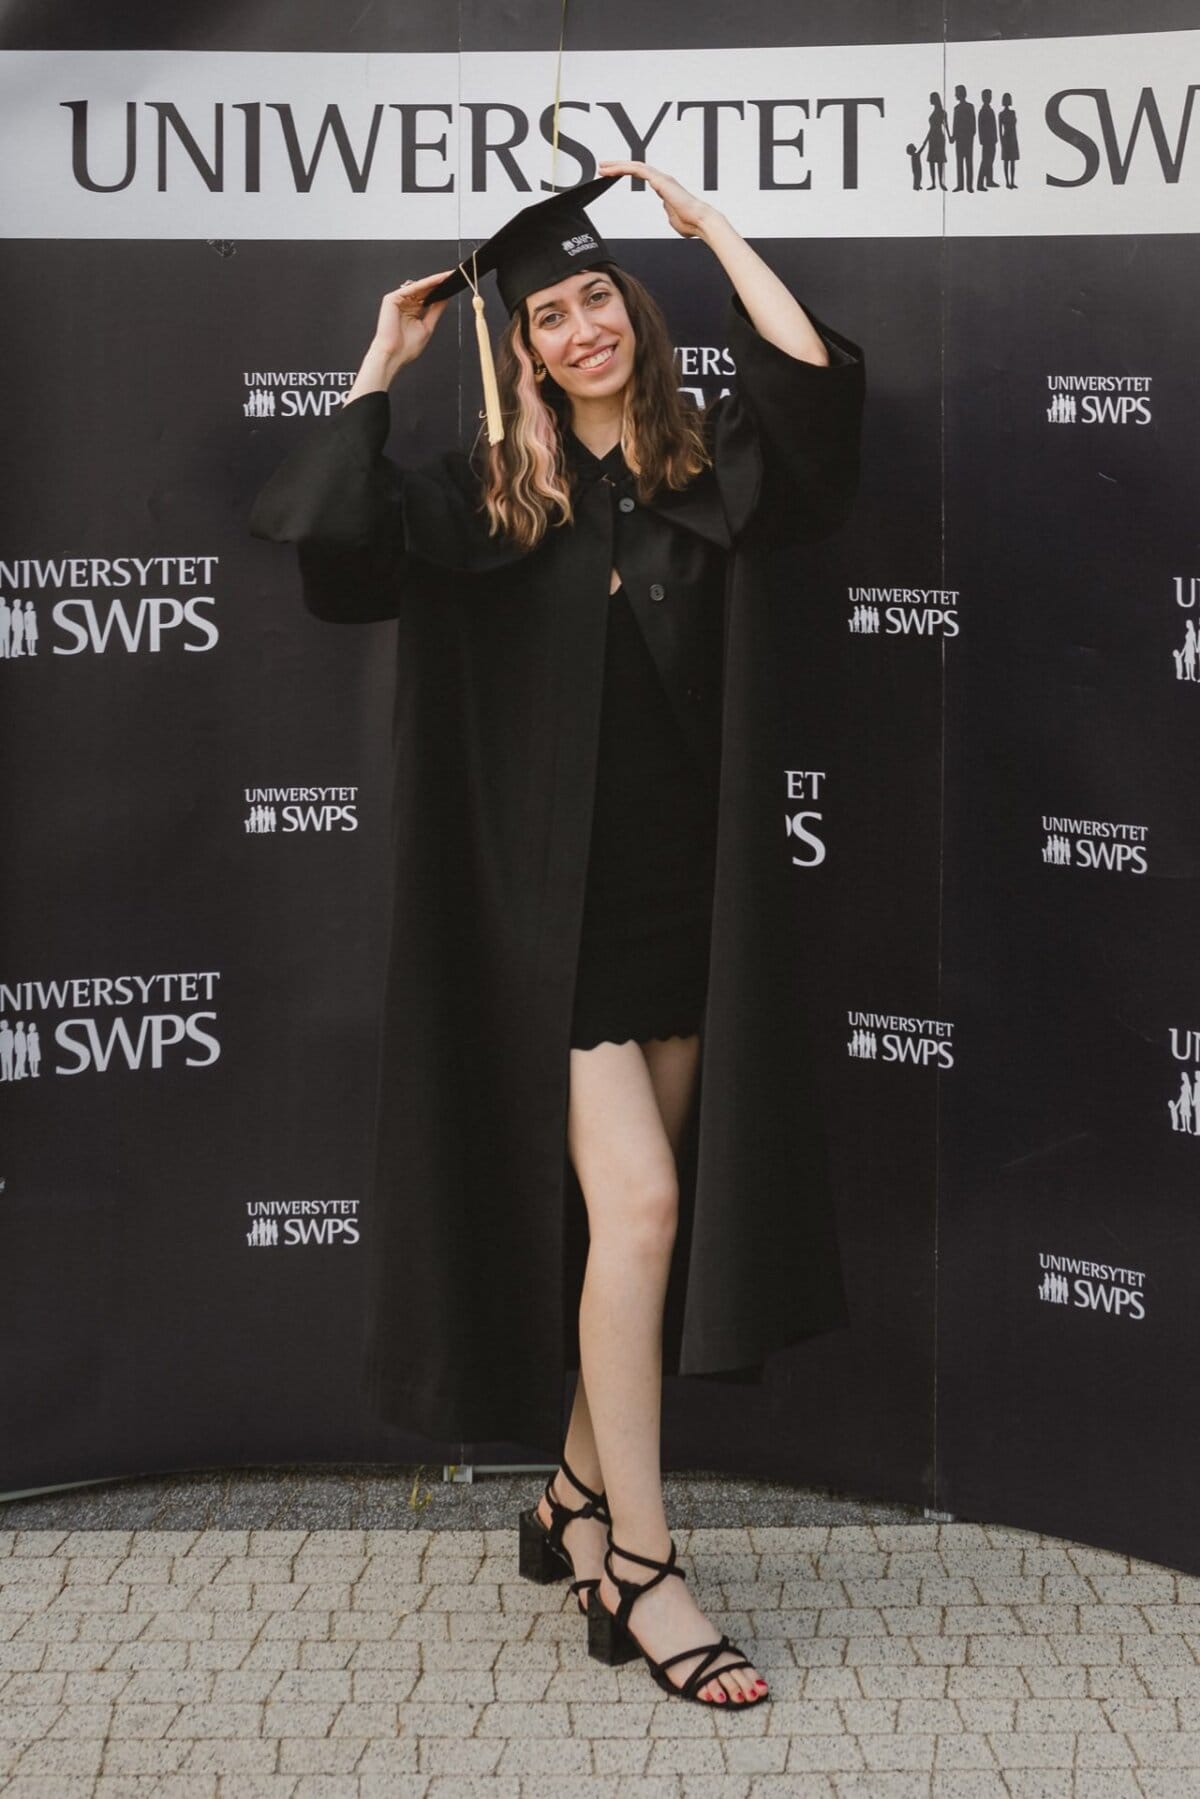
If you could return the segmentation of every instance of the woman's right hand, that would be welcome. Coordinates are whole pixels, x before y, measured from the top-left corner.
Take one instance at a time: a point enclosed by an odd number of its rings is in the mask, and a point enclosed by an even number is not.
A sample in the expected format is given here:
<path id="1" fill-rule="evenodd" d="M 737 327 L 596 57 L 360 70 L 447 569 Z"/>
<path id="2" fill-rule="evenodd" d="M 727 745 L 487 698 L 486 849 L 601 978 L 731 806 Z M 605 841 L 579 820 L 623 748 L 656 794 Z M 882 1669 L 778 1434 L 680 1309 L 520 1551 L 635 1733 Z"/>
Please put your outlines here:
<path id="1" fill-rule="evenodd" d="M 373 344 L 396 370 L 422 355 L 449 300 L 443 300 L 427 307 L 421 305 L 423 295 L 443 281 L 453 270 L 446 270 L 436 274 L 404 282 L 400 287 L 384 296 L 380 308 Z"/>
<path id="2" fill-rule="evenodd" d="M 375 334 L 364 356 L 352 386 L 341 398 L 344 406 L 366 392 L 387 391 L 397 372 L 422 354 L 448 301 L 444 300 L 424 308 L 420 303 L 423 294 L 446 278 L 453 271 L 447 271 L 402 283 L 400 287 L 384 295 L 381 305 Z"/>

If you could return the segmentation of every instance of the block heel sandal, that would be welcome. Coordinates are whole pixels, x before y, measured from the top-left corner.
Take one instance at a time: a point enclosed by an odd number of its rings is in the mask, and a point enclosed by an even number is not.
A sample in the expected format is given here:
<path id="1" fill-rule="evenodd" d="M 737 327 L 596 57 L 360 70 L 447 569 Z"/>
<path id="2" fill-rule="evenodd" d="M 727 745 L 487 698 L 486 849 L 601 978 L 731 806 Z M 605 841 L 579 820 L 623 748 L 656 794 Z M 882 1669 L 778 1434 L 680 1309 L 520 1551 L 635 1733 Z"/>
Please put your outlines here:
<path id="1" fill-rule="evenodd" d="M 595 1601 L 588 1605 L 588 1654 L 609 1665 L 620 1665 L 640 1655 L 645 1659 L 656 1682 L 665 1692 L 701 1704 L 733 1712 L 745 1711 L 771 1697 L 768 1691 L 753 1698 L 719 1700 L 698 1698 L 699 1689 L 719 1675 L 737 1668 L 754 1666 L 724 1632 L 717 1642 L 699 1645 L 656 1662 L 629 1629 L 629 1615 L 636 1598 L 672 1574 L 686 1580 L 686 1573 L 676 1563 L 676 1547 L 673 1537 L 668 1561 L 657 1561 L 622 1548 L 614 1542 L 610 1526 L 604 1564 L 606 1572 L 621 1595 L 616 1612 L 611 1612 L 597 1593 Z M 614 1553 L 658 1571 L 642 1585 L 616 1575 L 612 1561 Z M 669 1678 L 665 1669 L 699 1655 L 703 1658 L 681 1684 Z M 725 1650 L 731 1650 L 741 1658 L 714 1669 L 712 1665 Z"/>
<path id="2" fill-rule="evenodd" d="M 551 1524 L 547 1527 L 538 1515 L 536 1506 L 519 1513 L 519 1574 L 540 1584 L 548 1584 L 574 1574 L 574 1565 L 562 1541 L 565 1528 L 576 1519 L 594 1516 L 607 1526 L 612 1526 L 604 1490 L 595 1492 L 582 1483 L 569 1467 L 564 1456 L 561 1460 L 562 1472 L 585 1497 L 585 1505 L 575 1510 L 570 1509 L 554 1494 L 553 1485 L 557 1472 L 547 1480 L 544 1493 L 552 1512 Z M 585 1601 L 581 1595 L 599 1587 L 599 1577 L 570 1580 L 570 1589 L 585 1616 L 591 1616 L 592 1598 Z"/>

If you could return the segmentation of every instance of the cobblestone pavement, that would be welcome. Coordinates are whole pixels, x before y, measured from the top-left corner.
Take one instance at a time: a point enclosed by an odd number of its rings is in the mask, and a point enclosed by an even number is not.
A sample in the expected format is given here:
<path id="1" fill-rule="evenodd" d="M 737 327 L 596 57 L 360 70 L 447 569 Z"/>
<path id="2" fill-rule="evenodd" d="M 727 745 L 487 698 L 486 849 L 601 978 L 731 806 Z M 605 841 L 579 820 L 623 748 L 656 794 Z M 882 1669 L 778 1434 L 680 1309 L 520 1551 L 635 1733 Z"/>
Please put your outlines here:
<path id="1" fill-rule="evenodd" d="M 447 1481 L 441 1468 L 418 1464 L 322 1464 L 279 1468 L 206 1470 L 98 1482 L 21 1497 L 0 1494 L 0 1529 L 263 1529 L 504 1528 L 521 1508 L 535 1502 L 551 1466 L 536 1475 L 504 1467 L 469 1479 L 477 1471 L 465 1466 Z M 707 1526 L 763 1524 L 780 1525 L 922 1521 L 923 1513 L 912 1505 L 859 1498 L 769 1478 L 747 1478 L 703 1470 L 669 1471 L 663 1479 L 669 1518 Z"/>
<path id="2" fill-rule="evenodd" d="M 1011 1799 L 1155 1799 L 1200 1793 L 1200 1581 L 1130 1558 L 1016 1530 L 964 1523 L 878 1523 L 674 1528 L 683 1564 L 699 1600 L 769 1676 L 774 1701 L 738 1717 L 662 1696 L 640 1660 L 613 1671 L 587 1658 L 585 1627 L 563 1585 L 540 1587 L 517 1577 L 515 1529 L 19 1529 L 0 1532 L 0 1792 L 8 1799 L 164 1794 L 176 1799 L 474 1799 L 810 1799 Z"/>

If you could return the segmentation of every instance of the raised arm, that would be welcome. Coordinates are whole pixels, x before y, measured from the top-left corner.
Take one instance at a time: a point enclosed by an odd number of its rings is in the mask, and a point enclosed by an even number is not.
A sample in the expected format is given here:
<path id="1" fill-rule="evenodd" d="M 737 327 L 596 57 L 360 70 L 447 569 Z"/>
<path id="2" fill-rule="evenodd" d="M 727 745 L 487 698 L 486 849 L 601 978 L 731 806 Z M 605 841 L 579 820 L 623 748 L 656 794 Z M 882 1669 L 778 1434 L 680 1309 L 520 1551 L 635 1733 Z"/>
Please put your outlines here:
<path id="1" fill-rule="evenodd" d="M 826 344 L 807 313 L 765 261 L 740 235 L 725 216 L 708 207 L 708 216 L 699 234 L 718 259 L 743 304 L 746 315 L 762 339 L 794 359 L 826 368 L 831 360 Z"/>
<path id="2" fill-rule="evenodd" d="M 663 203 L 669 224 L 682 236 L 702 239 L 717 257 L 733 288 L 726 333 L 737 367 L 737 390 L 710 408 L 717 478 L 733 533 L 741 533 L 753 516 L 756 527 L 793 541 L 825 536 L 845 518 L 858 485 L 861 420 L 864 396 L 864 359 L 860 347 L 805 311 L 777 275 L 716 208 L 686 191 L 674 178 L 639 161 L 600 162 L 600 174 L 629 174 L 645 179 Z"/>
<path id="3" fill-rule="evenodd" d="M 422 353 L 447 301 L 422 309 L 419 298 L 425 288 L 443 279 L 446 272 L 404 285 L 383 297 L 375 333 L 343 405 L 313 429 L 272 474 L 255 498 L 248 522 L 252 536 L 296 544 L 305 608 L 325 621 L 345 623 L 371 622 L 396 616 L 404 583 L 407 555 L 403 475 L 383 453 L 390 427 L 389 389 L 398 372 Z"/>
<path id="4" fill-rule="evenodd" d="M 861 428 L 865 386 L 864 359 L 860 348 L 811 312 L 804 319 L 821 344 L 827 359 L 821 364 L 788 353 L 757 330 L 741 291 L 730 295 L 726 334 L 736 367 L 736 390 L 711 407 L 716 472 L 719 485 L 734 496 L 735 506 L 747 488 L 745 463 L 757 462 L 758 492 L 753 512 L 754 528 L 776 539 L 797 543 L 826 537 L 847 518 L 859 485 Z"/>
<path id="5" fill-rule="evenodd" d="M 424 306 L 423 294 L 453 272 L 446 270 L 432 276 L 403 282 L 399 288 L 385 295 L 381 303 L 375 334 L 343 404 L 349 404 L 365 392 L 387 390 L 400 369 L 420 356 L 426 347 L 447 304 L 447 300 Z"/>

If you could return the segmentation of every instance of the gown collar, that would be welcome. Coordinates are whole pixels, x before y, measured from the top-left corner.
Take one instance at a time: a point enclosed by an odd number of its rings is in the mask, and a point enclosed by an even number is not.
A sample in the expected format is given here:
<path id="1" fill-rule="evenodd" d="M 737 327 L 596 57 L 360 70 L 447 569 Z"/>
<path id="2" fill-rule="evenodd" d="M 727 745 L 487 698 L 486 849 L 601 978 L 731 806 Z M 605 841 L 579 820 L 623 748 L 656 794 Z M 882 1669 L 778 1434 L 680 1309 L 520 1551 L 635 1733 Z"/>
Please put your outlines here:
<path id="1" fill-rule="evenodd" d="M 751 489 L 757 489 L 756 472 L 732 456 L 732 469 L 728 481 L 734 500 L 734 519 L 728 515 L 711 468 L 681 491 L 663 488 L 647 503 L 649 510 L 727 550 L 732 546 L 733 536 L 753 506 Z M 598 458 L 579 440 L 569 426 L 561 426 L 566 461 L 582 486 L 588 487 L 605 478 L 618 488 L 632 483 L 634 478 L 624 459 L 619 443 L 604 457 Z"/>
<path id="2" fill-rule="evenodd" d="M 614 483 L 629 478 L 630 473 L 624 459 L 619 442 L 603 457 L 598 457 L 580 440 L 569 426 L 562 426 L 562 436 L 567 461 L 583 480 L 588 482 L 606 477 Z"/>

